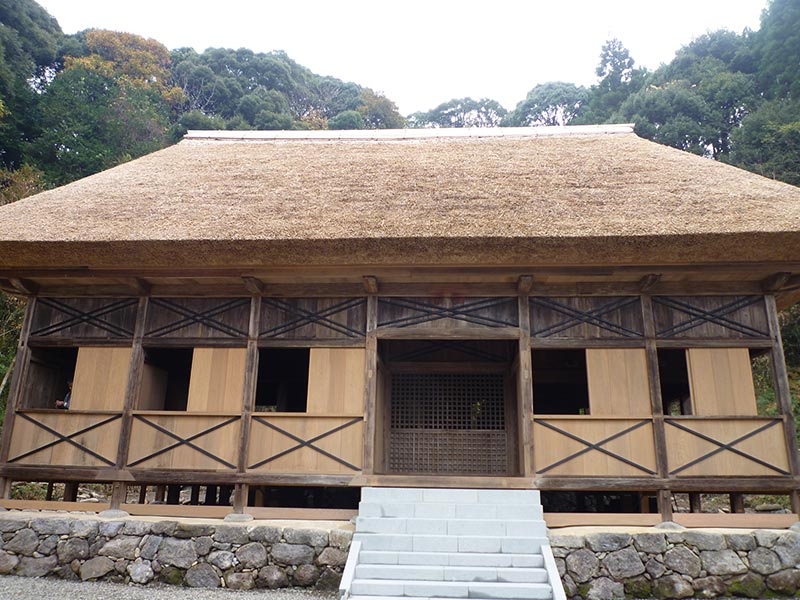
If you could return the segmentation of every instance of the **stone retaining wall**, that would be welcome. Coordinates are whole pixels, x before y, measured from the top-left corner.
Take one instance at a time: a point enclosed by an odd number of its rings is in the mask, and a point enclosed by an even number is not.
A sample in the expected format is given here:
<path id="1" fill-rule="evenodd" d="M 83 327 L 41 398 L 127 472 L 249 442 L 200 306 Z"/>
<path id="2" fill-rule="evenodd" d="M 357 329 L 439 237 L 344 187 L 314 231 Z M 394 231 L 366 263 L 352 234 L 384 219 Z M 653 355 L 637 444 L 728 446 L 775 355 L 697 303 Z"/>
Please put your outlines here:
<path id="1" fill-rule="evenodd" d="M 195 587 L 226 587 L 235 589 L 276 588 L 294 586 L 331 588 L 338 586 L 352 536 L 352 528 L 347 522 L 339 526 L 327 524 L 323 530 L 307 523 L 296 526 L 250 523 L 200 523 L 192 521 L 126 519 L 114 520 L 55 513 L 5 512 L 0 518 L 0 573 L 24 576 L 55 576 L 69 579 L 100 580 L 146 584 L 152 581 Z"/>
<path id="2" fill-rule="evenodd" d="M 793 531 L 775 530 L 650 530 L 633 533 L 598 532 L 585 534 L 551 532 L 550 541 L 568 597 L 601 600 L 624 597 L 645 598 L 711 598 L 721 596 L 734 596 L 752 598 L 795 595 L 800 586 L 800 534 Z"/>

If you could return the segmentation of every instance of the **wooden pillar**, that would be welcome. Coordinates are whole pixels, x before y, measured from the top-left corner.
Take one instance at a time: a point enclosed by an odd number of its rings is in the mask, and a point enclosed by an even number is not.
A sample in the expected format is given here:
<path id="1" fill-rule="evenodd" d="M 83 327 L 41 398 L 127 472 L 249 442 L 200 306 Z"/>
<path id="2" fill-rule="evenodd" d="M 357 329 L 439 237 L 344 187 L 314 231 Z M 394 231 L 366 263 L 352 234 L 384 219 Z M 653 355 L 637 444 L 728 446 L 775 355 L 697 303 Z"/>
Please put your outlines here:
<path id="1" fill-rule="evenodd" d="M 701 497 L 701 493 L 693 492 L 688 494 L 689 498 L 690 510 L 691 513 L 702 513 Z"/>
<path id="2" fill-rule="evenodd" d="M 375 471 L 374 459 L 375 455 L 377 402 L 377 374 L 378 364 L 377 341 L 378 297 L 374 293 L 367 296 L 366 322 L 366 333 L 364 411 L 364 440 L 362 462 L 362 474 L 371 476 Z"/>
<path id="3" fill-rule="evenodd" d="M 164 503 L 166 495 L 166 485 L 157 485 L 155 490 L 154 499 L 154 503 Z"/>
<path id="4" fill-rule="evenodd" d="M 52 481 L 51 481 L 47 483 L 46 497 L 45 500 L 47 501 L 51 501 L 53 496 L 54 485 Z"/>
<path id="5" fill-rule="evenodd" d="M 141 383 L 141 376 L 144 363 L 144 356 L 142 344 L 148 307 L 148 298 L 143 296 L 139 298 L 136 321 L 132 343 L 131 358 L 124 403 L 122 410 L 122 421 L 115 467 L 118 472 L 126 466 L 131 436 L 134 404 L 138 396 Z M 115 485 L 115 490 L 111 498 L 111 509 L 118 509 L 126 494 Z"/>
<path id="6" fill-rule="evenodd" d="M 167 498 L 166 500 L 167 504 L 175 505 L 180 504 L 180 498 L 181 486 L 173 484 L 167 486 Z"/>
<path id="7" fill-rule="evenodd" d="M 191 486 L 190 505 L 199 505 L 200 488 L 200 484 L 195 484 Z"/>
<path id="8" fill-rule="evenodd" d="M 657 351 L 655 321 L 651 296 L 647 294 L 641 294 L 641 301 L 646 357 L 655 449 L 656 467 L 658 477 L 666 481 L 669 477 L 664 419 Z M 659 492 L 657 499 L 662 520 L 671 521 L 673 517 L 672 510 L 671 493 L 668 482 L 666 488 Z"/>
<path id="9" fill-rule="evenodd" d="M 77 496 L 78 492 L 79 482 L 75 481 L 69 481 L 65 483 L 64 496 L 64 501 L 71 502 L 77 501 Z"/>
<path id="10" fill-rule="evenodd" d="M 534 455 L 535 451 L 533 437 L 533 395 L 530 327 L 530 313 L 529 296 L 527 291 L 520 291 L 518 302 L 519 330 L 517 387 L 519 420 L 520 470 L 521 475 L 528 477 L 534 475 Z"/>
<path id="11" fill-rule="evenodd" d="M 127 497 L 127 484 L 123 482 L 114 482 L 112 485 L 112 492 L 110 500 L 110 508 L 119 510 L 122 504 L 126 503 Z"/>
<path id="12" fill-rule="evenodd" d="M 147 486 L 146 484 L 141 484 L 140 486 L 138 499 L 138 503 L 141 504 L 145 504 L 146 502 Z"/>
<path id="13" fill-rule="evenodd" d="M 732 513 L 744 513 L 744 495 L 741 493 L 730 493 L 730 505 Z"/>
<path id="14" fill-rule="evenodd" d="M 252 422 L 252 414 L 255 404 L 259 357 L 258 341 L 260 325 L 261 305 L 261 295 L 253 295 L 251 299 L 251 307 L 249 320 L 245 374 L 241 412 L 242 412 L 241 427 L 238 452 L 237 471 L 240 475 L 245 475 L 247 468 Z M 236 484 L 233 507 L 233 513 L 245 513 L 247 504 L 247 487 L 240 484 Z"/>
<path id="15" fill-rule="evenodd" d="M 36 297 L 28 298 L 17 348 L 16 358 L 7 400 L 6 414 L 2 429 L 2 439 L 0 439 L 0 463 L 6 463 L 9 455 L 12 434 L 17 410 L 19 410 L 30 361 L 30 350 L 28 343 L 31 325 L 36 304 Z M 0 492 L 5 500 L 10 497 L 11 485 L 11 480 L 7 478 L 0 478 Z"/>

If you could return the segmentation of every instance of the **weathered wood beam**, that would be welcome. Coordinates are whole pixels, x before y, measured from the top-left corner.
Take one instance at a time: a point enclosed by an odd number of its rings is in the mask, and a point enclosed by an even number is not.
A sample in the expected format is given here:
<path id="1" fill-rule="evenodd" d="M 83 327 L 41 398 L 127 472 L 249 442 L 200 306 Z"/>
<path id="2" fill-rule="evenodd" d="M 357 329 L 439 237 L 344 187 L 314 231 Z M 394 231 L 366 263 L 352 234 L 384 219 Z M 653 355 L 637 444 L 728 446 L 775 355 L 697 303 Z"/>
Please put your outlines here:
<path id="1" fill-rule="evenodd" d="M 762 290 L 766 293 L 772 293 L 778 291 L 786 285 L 792 276 L 792 273 L 788 272 L 777 272 L 767 277 L 761 282 Z"/>
<path id="2" fill-rule="evenodd" d="M 364 289 L 366 293 L 371 294 L 377 294 L 379 290 L 378 279 L 374 276 L 363 276 L 362 280 Z"/>
<path id="3" fill-rule="evenodd" d="M 10 278 L 9 280 L 12 286 L 22 294 L 31 296 L 36 294 L 39 290 L 39 286 L 31 280 L 22 278 Z"/>
<path id="4" fill-rule="evenodd" d="M 143 278 L 139 277 L 132 277 L 128 283 L 131 289 L 134 290 L 135 294 L 141 296 L 147 296 L 151 293 L 152 289 L 152 285 Z"/>
<path id="5" fill-rule="evenodd" d="M 640 279 L 638 283 L 639 291 L 643 293 L 648 291 L 660 281 L 663 275 L 654 273 L 651 273 L 644 276 Z"/>
<path id="6" fill-rule="evenodd" d="M 521 275 L 518 279 L 517 291 L 521 294 L 529 294 L 532 288 L 533 284 L 533 277 L 530 275 Z"/>
<path id="7" fill-rule="evenodd" d="M 242 279 L 246 288 L 251 294 L 256 295 L 260 295 L 264 293 L 265 286 L 263 282 L 259 279 L 255 277 L 245 276 Z"/>

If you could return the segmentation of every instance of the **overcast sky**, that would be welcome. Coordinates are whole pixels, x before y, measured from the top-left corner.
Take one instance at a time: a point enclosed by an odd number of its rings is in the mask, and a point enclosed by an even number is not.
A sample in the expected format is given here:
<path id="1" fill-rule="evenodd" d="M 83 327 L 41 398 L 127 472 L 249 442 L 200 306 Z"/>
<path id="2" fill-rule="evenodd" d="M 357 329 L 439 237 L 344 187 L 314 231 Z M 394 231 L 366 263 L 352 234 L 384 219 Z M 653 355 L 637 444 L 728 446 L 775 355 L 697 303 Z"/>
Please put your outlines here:
<path id="1" fill-rule="evenodd" d="M 329 75 L 381 91 L 398 104 L 401 114 L 430 109 L 447 100 L 466 96 L 493 98 L 511 110 L 538 83 L 561 80 L 586 85 L 594 83 L 600 49 L 605 40 L 618 37 L 630 51 L 637 64 L 653 69 L 672 58 L 677 49 L 703 33 L 722 28 L 740 32 L 746 27 L 756 29 L 767 0 L 570 0 L 563 2 L 535 0 L 459 0 L 411 0 L 392 2 L 377 0 L 314 0 L 271 2 L 264 0 L 135 0 L 38 0 L 58 21 L 66 34 L 89 28 L 106 28 L 154 38 L 171 49 L 189 46 L 200 52 L 209 47 L 249 48 L 257 52 L 284 49 L 290 57 L 319 74 Z"/>

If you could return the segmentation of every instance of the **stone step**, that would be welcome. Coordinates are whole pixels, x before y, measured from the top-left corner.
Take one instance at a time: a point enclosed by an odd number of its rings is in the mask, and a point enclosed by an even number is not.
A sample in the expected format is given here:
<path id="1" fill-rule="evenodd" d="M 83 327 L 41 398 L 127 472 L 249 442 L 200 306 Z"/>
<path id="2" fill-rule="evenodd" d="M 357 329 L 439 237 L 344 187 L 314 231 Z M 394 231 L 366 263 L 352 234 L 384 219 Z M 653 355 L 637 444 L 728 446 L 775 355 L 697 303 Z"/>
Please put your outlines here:
<path id="1" fill-rule="evenodd" d="M 429 503 L 399 502 L 395 499 L 388 501 L 368 501 L 362 500 L 359 505 L 359 516 L 366 517 L 432 518 L 437 519 L 443 518 L 472 519 L 539 520 L 543 518 L 542 505 L 521 504 L 490 504 L 445 502 Z"/>
<path id="2" fill-rule="evenodd" d="M 541 554 L 463 553 L 433 552 L 411 552 L 376 550 L 362 550 L 359 556 L 359 564 L 378 564 L 466 566 L 541 568 L 544 566 L 544 560 Z"/>
<path id="3" fill-rule="evenodd" d="M 354 596 L 399 596 L 419 598 L 496 598 L 515 600 L 547 600 L 552 598 L 552 589 L 548 583 L 511 583 L 487 582 L 431 581 L 403 581 L 368 579 L 353 579 L 350 592 Z"/>
<path id="4" fill-rule="evenodd" d="M 371 564 L 359 564 L 355 569 L 355 579 L 440 581 L 473 582 L 540 583 L 547 582 L 547 572 L 542 568 L 529 568 L 470 566 L 401 565 Z"/>
<path id="5" fill-rule="evenodd" d="M 506 504 L 527 505 L 531 506 L 540 504 L 540 495 L 538 490 L 512 490 L 470 489 L 416 488 L 384 488 L 364 487 L 362 491 L 361 500 L 365 502 L 390 503 L 418 503 L 493 504 L 497 505 Z"/>
<path id="6" fill-rule="evenodd" d="M 543 520 L 528 520 L 482 519 L 432 518 L 374 517 L 360 516 L 356 520 L 356 531 L 363 533 L 399 533 L 422 534 L 498 536 L 514 535 L 522 537 L 546 537 L 546 526 Z"/>
<path id="7" fill-rule="evenodd" d="M 546 543 L 546 536 L 507 536 L 455 535 L 437 535 L 398 533 L 362 533 L 357 531 L 352 538 L 361 542 L 362 550 L 391 550 L 405 552 L 449 552 L 535 554 L 540 552 L 542 544 Z"/>

